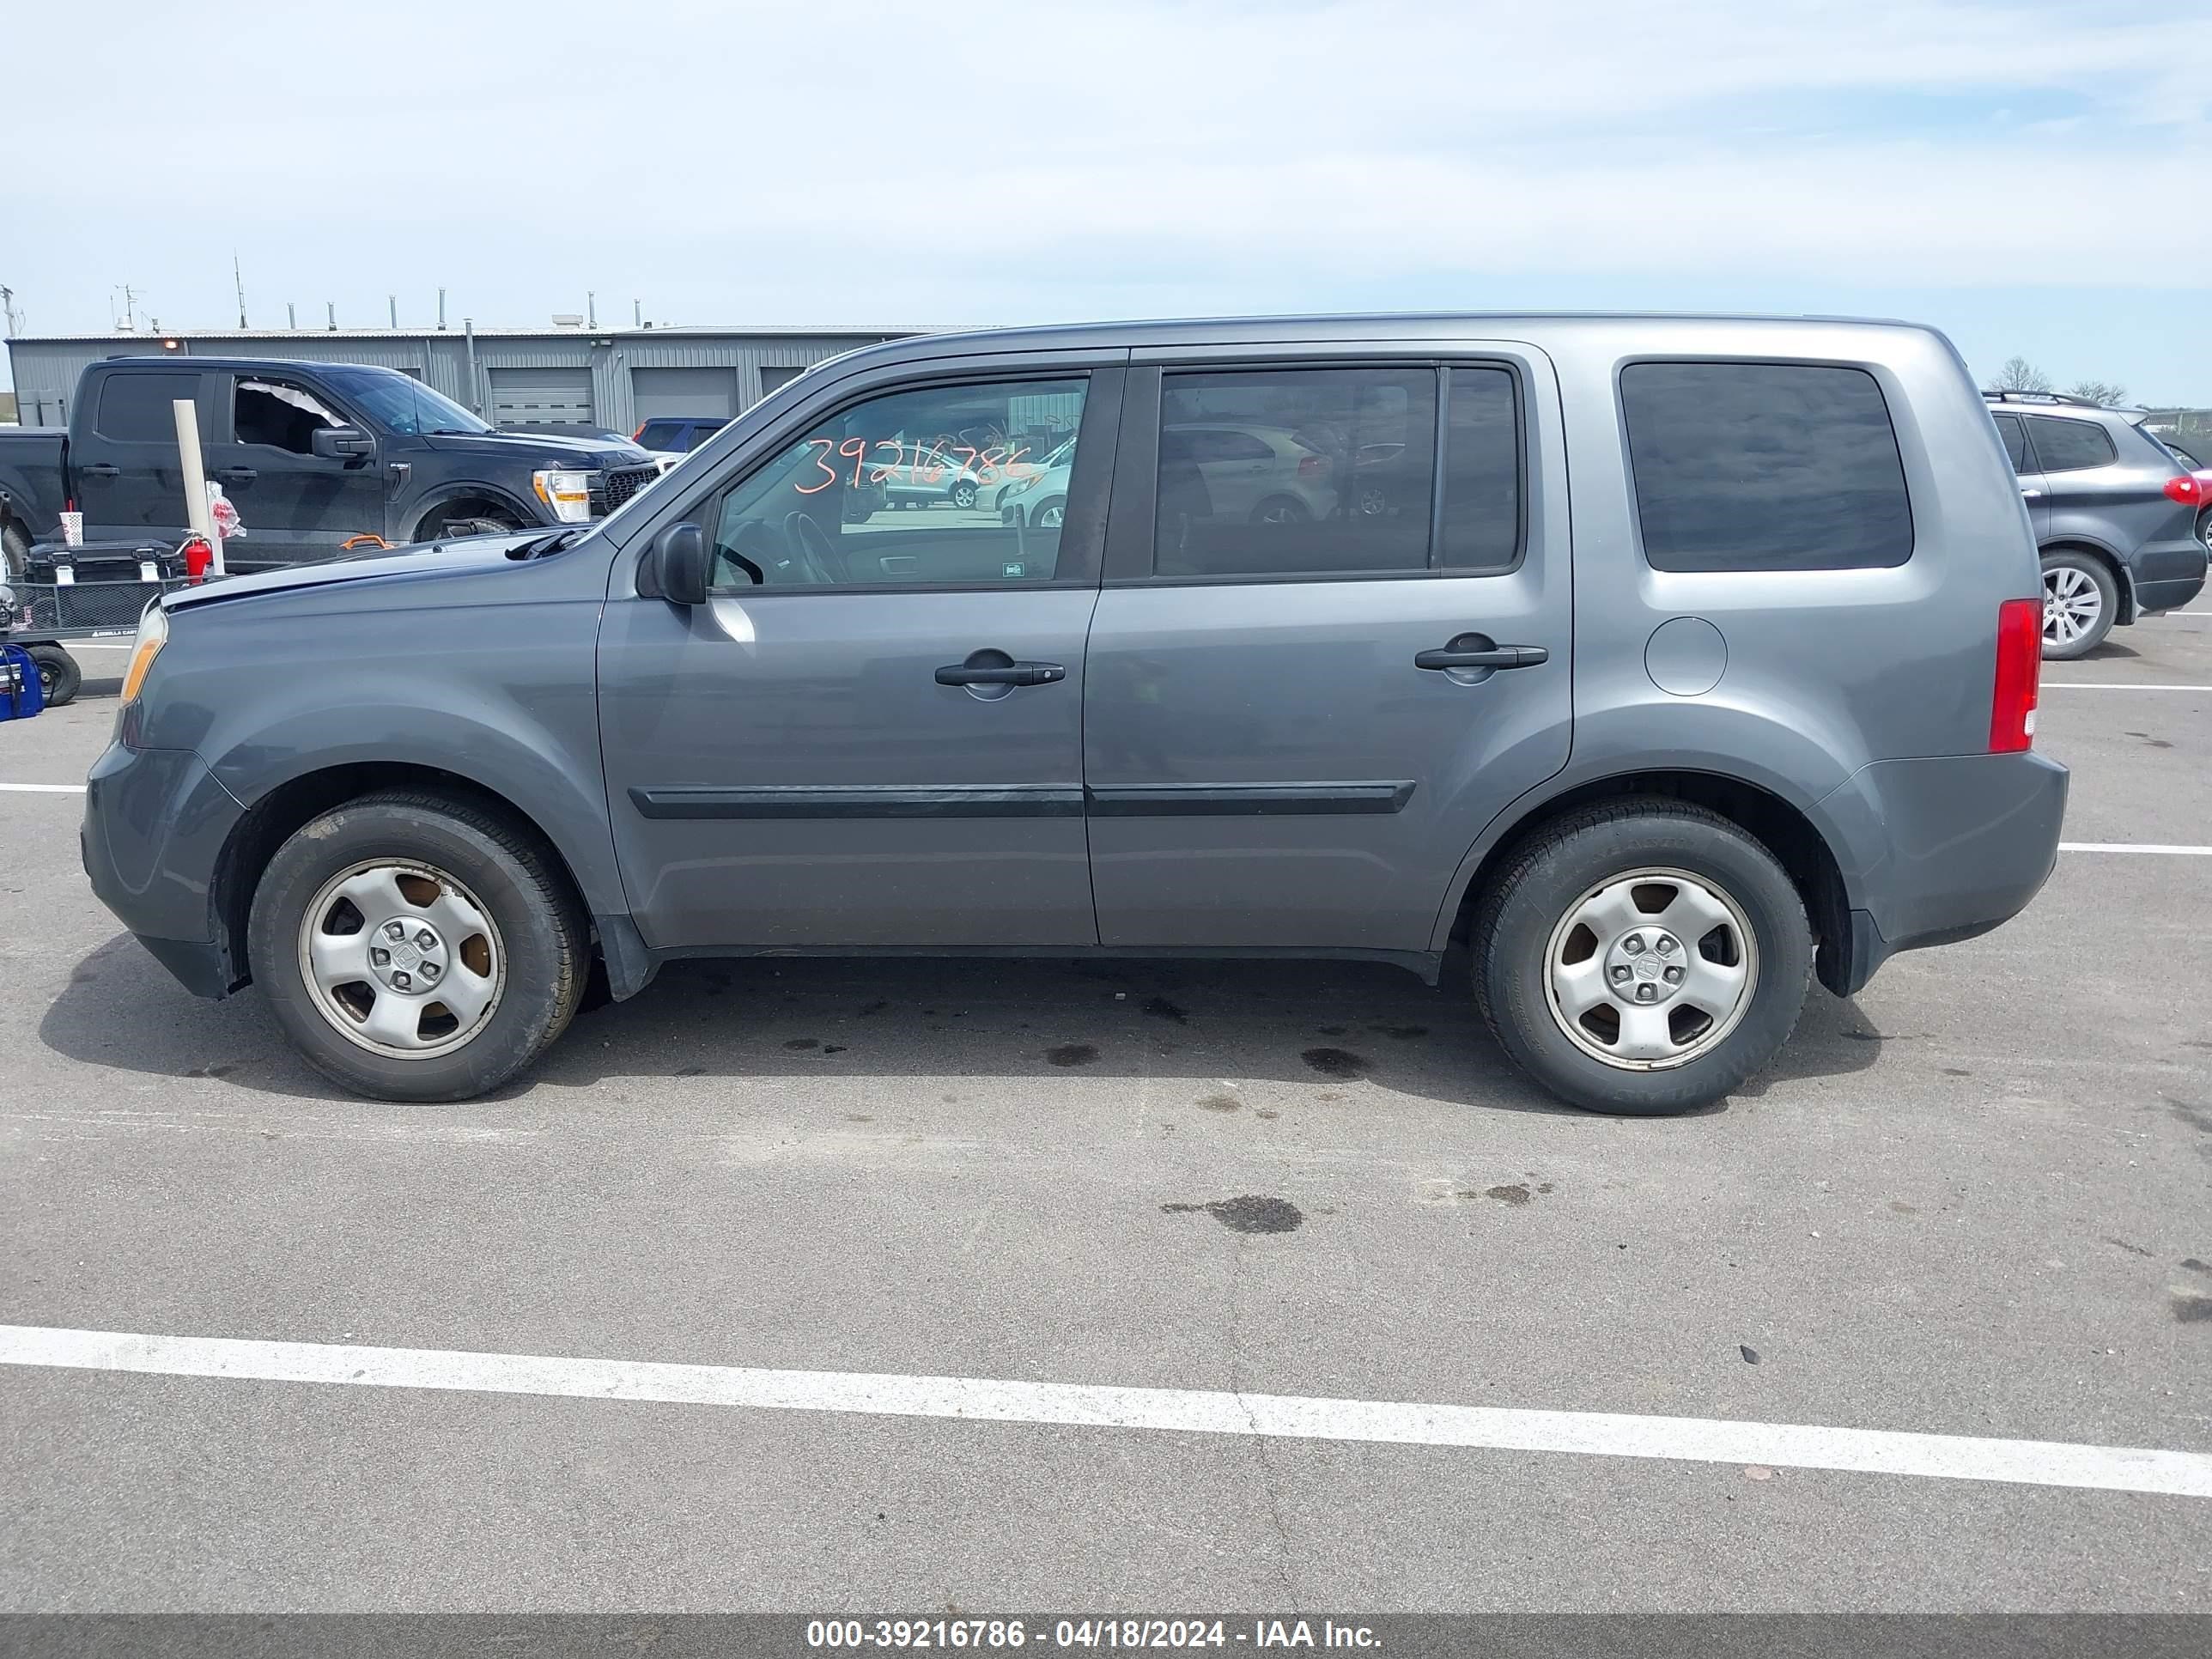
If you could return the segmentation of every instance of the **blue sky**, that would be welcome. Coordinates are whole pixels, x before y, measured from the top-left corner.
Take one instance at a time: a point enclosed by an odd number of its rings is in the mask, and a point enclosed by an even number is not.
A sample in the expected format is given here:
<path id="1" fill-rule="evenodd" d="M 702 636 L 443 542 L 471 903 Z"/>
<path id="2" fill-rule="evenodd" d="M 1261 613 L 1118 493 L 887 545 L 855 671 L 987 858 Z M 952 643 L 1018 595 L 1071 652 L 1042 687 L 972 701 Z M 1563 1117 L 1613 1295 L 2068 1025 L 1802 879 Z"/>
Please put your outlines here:
<path id="1" fill-rule="evenodd" d="M 645 11 L 574 4 L 206 5 L 191 49 L 165 52 L 173 8 L 114 0 L 97 11 L 19 10 L 8 27 L 16 92 L 10 156 L 0 178 L 0 271 L 34 333 L 105 330 L 124 281 L 172 328 L 235 323 L 230 256 L 240 256 L 253 323 L 319 319 L 331 300 L 345 324 L 430 320 L 442 284 L 456 325 L 539 325 L 597 293 L 600 319 L 699 324 L 944 325 L 1245 311 L 1542 307 L 1835 312 L 1911 317 L 1943 325 L 1982 374 L 2019 351 L 2058 380 L 2114 380 L 2149 402 L 2212 403 L 2212 0 L 2158 3 L 1587 0 L 1550 10 L 1522 4 L 1255 3 L 806 8 L 662 0 Z"/>

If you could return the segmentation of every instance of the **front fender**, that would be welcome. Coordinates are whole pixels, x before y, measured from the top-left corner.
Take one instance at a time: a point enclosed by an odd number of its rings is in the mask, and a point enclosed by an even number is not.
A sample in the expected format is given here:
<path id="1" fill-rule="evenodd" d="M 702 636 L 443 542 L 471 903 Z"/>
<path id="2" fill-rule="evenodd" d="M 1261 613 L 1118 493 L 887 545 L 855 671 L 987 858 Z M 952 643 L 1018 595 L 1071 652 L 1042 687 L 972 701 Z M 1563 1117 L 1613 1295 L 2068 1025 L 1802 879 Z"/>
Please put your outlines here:
<path id="1" fill-rule="evenodd" d="M 592 661 L 600 605 L 597 599 L 488 605 L 422 604 L 375 611 L 347 609 L 341 587 L 307 589 L 284 605 L 242 600 L 182 617 L 160 659 L 158 696 L 149 698 L 147 744 L 195 750 L 224 788 L 250 808 L 284 785 L 316 772 L 355 763 L 409 764 L 459 775 L 507 799 L 545 835 L 568 863 L 592 912 L 613 915 L 627 908 L 615 866 L 600 761 Z"/>

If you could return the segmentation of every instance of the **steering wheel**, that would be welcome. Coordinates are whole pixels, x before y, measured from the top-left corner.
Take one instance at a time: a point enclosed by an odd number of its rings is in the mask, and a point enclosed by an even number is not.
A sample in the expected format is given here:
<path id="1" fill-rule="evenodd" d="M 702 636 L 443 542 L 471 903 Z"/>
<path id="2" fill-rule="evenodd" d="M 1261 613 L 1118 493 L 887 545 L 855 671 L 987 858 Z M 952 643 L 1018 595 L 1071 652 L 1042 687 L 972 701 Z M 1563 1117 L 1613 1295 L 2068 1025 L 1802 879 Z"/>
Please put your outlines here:
<path id="1" fill-rule="evenodd" d="M 818 585 L 836 585 L 843 580 L 842 561 L 824 531 L 804 511 L 793 511 L 784 520 L 784 533 L 793 556 L 805 572 L 807 582 Z"/>

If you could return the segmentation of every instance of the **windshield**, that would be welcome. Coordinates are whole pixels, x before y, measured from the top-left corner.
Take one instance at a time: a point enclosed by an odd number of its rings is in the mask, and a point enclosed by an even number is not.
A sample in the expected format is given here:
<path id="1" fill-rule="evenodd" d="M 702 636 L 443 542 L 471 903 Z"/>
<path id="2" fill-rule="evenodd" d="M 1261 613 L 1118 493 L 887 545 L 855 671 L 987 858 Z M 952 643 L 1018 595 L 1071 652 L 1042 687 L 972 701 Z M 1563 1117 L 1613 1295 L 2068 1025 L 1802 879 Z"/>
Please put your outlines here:
<path id="1" fill-rule="evenodd" d="M 473 434 L 489 432 L 494 428 L 469 410 L 410 377 L 392 371 L 349 367 L 331 371 L 328 377 L 341 392 L 365 408 L 373 417 L 397 434 L 416 435 L 443 433 Z"/>

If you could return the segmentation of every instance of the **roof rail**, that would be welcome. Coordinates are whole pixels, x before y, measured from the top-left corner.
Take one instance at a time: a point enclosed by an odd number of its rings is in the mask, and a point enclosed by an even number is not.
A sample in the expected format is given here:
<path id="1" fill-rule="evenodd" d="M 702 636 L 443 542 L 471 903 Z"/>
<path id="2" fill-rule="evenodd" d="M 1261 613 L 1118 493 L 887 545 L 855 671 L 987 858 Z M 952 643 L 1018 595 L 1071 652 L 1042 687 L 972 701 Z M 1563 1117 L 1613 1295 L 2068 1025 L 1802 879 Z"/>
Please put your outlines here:
<path id="1" fill-rule="evenodd" d="M 1985 389 L 1983 393 L 1985 399 L 1995 401 L 2048 404 L 2093 408 L 2105 407 L 2094 400 L 2069 394 L 2052 392 Z"/>

